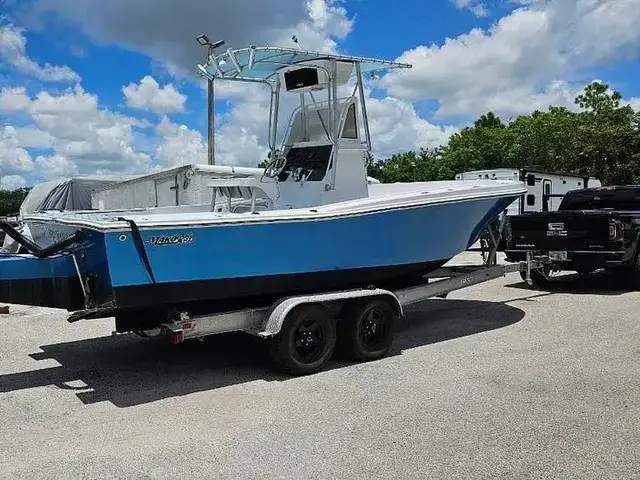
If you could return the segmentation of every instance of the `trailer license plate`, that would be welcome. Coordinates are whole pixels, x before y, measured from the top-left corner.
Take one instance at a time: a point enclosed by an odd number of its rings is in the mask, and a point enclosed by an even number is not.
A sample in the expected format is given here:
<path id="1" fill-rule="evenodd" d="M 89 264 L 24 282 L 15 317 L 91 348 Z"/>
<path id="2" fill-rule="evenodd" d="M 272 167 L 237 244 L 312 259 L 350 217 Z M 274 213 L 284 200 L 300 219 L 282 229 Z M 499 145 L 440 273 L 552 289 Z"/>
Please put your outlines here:
<path id="1" fill-rule="evenodd" d="M 567 251 L 551 251 L 553 252 L 549 252 L 549 259 L 553 261 L 566 261 L 568 258 Z"/>

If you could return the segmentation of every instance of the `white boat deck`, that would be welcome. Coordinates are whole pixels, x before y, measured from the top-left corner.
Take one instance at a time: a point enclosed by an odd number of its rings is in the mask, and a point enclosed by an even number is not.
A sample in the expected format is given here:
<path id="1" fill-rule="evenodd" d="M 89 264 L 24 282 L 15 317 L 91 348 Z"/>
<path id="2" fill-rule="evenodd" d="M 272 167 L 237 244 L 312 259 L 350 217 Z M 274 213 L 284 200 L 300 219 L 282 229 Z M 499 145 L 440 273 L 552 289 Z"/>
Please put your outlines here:
<path id="1" fill-rule="evenodd" d="M 101 229 L 127 229 L 129 225 L 118 218 L 132 220 L 141 227 L 239 223 L 260 223 L 268 221 L 289 220 L 309 220 L 362 214 L 399 208 L 408 208 L 432 204 L 460 202 L 485 198 L 516 196 L 527 192 L 523 183 L 511 181 L 481 180 L 471 181 L 450 181 L 383 184 L 370 184 L 368 197 L 309 208 L 261 211 L 257 213 L 217 213 L 210 211 L 210 206 L 157 208 L 137 210 L 101 212 L 49 212 L 28 217 L 30 221 L 54 221 L 58 223 Z"/>

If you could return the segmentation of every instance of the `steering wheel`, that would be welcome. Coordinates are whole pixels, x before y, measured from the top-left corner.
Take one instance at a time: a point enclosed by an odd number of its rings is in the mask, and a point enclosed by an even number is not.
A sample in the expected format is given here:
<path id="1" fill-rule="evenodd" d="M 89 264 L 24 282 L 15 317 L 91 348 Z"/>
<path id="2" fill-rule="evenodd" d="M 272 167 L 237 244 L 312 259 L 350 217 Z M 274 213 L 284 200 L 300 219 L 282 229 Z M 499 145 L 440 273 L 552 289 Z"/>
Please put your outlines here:
<path id="1" fill-rule="evenodd" d="M 285 157 L 279 154 L 277 154 L 273 160 L 265 167 L 264 176 L 270 178 L 275 178 L 279 176 L 282 172 L 286 166 L 287 161 Z"/>

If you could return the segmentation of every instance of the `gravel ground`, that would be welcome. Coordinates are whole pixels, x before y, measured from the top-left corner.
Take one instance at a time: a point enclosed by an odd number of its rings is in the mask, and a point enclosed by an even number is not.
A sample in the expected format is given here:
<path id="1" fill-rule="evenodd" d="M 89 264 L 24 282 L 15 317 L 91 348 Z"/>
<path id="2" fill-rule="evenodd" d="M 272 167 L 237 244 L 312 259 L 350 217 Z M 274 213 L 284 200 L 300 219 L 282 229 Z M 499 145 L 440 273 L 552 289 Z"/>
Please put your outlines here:
<path id="1" fill-rule="evenodd" d="M 176 347 L 127 335 L 111 336 L 112 321 L 102 320 L 67 324 L 61 311 L 11 306 L 12 314 L 0 316 L 4 340 L 0 346 L 0 478 L 349 478 L 576 478 L 613 479 L 640 478 L 640 323 L 636 315 L 640 307 L 640 293 L 629 292 L 602 274 L 587 279 L 563 278 L 553 293 L 526 289 L 516 273 L 451 295 L 448 300 L 431 300 L 409 311 L 389 357 L 369 364 L 332 363 L 327 371 L 304 378 L 287 378 L 271 370 L 264 342 L 242 335 L 221 336 Z M 467 253 L 457 260 L 468 262 L 472 257 Z"/>

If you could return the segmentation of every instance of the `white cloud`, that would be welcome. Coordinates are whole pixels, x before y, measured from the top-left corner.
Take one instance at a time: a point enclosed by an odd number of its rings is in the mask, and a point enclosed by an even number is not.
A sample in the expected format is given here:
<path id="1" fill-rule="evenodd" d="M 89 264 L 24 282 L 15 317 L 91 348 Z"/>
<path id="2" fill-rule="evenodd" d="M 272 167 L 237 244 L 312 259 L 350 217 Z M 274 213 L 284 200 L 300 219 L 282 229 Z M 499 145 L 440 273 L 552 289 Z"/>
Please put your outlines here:
<path id="1" fill-rule="evenodd" d="M 557 85 L 570 83 L 581 70 L 623 56 L 637 55 L 640 42 L 640 6 L 637 0 L 551 0 L 537 1 L 517 9 L 501 19 L 488 30 L 476 29 L 438 45 L 421 45 L 404 53 L 399 59 L 414 65 L 411 70 L 393 73 L 383 78 L 383 83 L 392 95 L 409 100 L 433 98 L 439 101 L 438 116 L 472 116 L 486 112 L 490 105 L 502 104 L 502 110 L 497 113 L 507 116 L 531 111 L 527 100 L 537 100 L 557 90 Z"/>
<path id="2" fill-rule="evenodd" d="M 98 170 L 106 170 L 116 172 L 138 172 L 148 170 L 152 162 L 148 155 L 134 150 L 134 127 L 146 126 L 145 122 L 104 109 L 99 106 L 97 97 L 86 92 L 78 85 L 73 89 L 57 94 L 41 91 L 34 98 L 27 97 L 28 102 L 10 103 L 10 112 L 28 116 L 33 124 L 16 129 L 12 127 L 8 135 L 8 142 L 12 145 L 23 147 L 49 148 L 53 150 L 53 155 L 39 157 L 36 162 L 38 167 L 45 168 L 43 175 L 48 177 L 47 168 L 65 172 L 92 173 Z M 0 98 L 11 98 L 12 92 L 4 88 L 0 93 Z M 73 163 L 75 167 L 63 167 L 64 162 Z M 18 111 L 16 105 L 21 105 Z"/>
<path id="3" fill-rule="evenodd" d="M 163 116 L 151 135 L 133 130 L 149 126 L 144 123 L 100 107 L 97 97 L 88 93 L 78 85 L 73 89 L 57 94 L 44 91 L 30 97 L 24 89 L 5 89 L 0 92 L 0 111 L 30 117 L 32 124 L 16 129 L 16 137 L 22 145 L 37 148 L 50 148 L 51 154 L 38 156 L 35 163 L 38 169 L 42 169 L 47 177 L 101 171 L 141 171 L 153 168 L 152 156 L 156 163 L 164 167 L 188 163 L 203 163 L 207 161 L 205 139 L 200 132 L 173 122 Z M 329 0 L 299 1 L 298 9 L 288 0 L 269 0 L 269 6 L 252 4 L 254 10 L 273 13 L 272 8 L 282 1 L 287 20 L 273 17 L 273 23 L 251 30 L 247 24 L 247 13 L 240 7 L 244 0 L 225 5 L 207 3 L 206 9 L 238 10 L 244 25 L 241 32 L 225 30 L 239 38 L 281 39 L 292 45 L 290 37 L 295 32 L 305 48 L 335 50 L 336 44 L 332 37 L 342 38 L 350 32 L 352 23 L 339 1 Z M 225 113 L 217 116 L 216 147 L 216 162 L 222 164 L 255 165 L 266 157 L 269 89 L 253 85 L 240 88 L 230 83 L 217 82 L 216 87 L 217 98 L 226 97 L 234 101 Z M 170 84 L 161 87 L 153 77 L 147 75 L 140 82 L 124 86 L 122 90 L 128 106 L 164 114 L 183 110 L 186 98 Z M 183 25 L 174 26 L 182 38 L 171 39 L 171 33 L 163 29 L 162 40 L 145 46 L 138 45 L 142 51 L 152 52 L 159 61 L 173 61 L 178 69 L 184 67 L 189 55 L 183 55 L 187 46 L 181 31 L 188 27 L 193 34 L 191 20 Z M 94 17 L 106 4 L 101 4 L 83 11 L 92 17 L 88 22 L 102 22 L 109 19 Z M 173 16 L 192 17 L 191 6 L 177 8 L 177 1 L 171 10 Z M 153 22 L 149 15 L 164 6 L 144 10 L 145 22 Z M 130 47 L 126 39 L 131 31 L 127 31 L 117 42 Z M 118 24 L 131 16 L 118 11 Z M 188 51 L 198 48 L 196 42 L 189 37 Z M 128 9 L 136 10 L 138 3 L 126 2 Z M 46 1 L 35 5 L 44 13 Z M 286 107 L 282 109 L 282 119 L 291 110 Z M 216 15 L 231 19 L 238 17 L 231 15 Z M 197 15 L 200 21 L 204 14 L 200 10 Z M 73 11 L 77 11 L 77 4 L 73 1 Z M 97 29 L 90 33 L 100 36 Z"/>
<path id="4" fill-rule="evenodd" d="M 33 168 L 33 161 L 29 152 L 20 146 L 16 130 L 13 126 L 5 126 L 0 132 L 0 174 L 7 175 L 30 172 Z"/>
<path id="5" fill-rule="evenodd" d="M 374 154 L 378 157 L 386 157 L 395 153 L 423 147 L 432 147 L 444 144 L 456 129 L 449 126 L 437 126 L 420 117 L 413 105 L 405 101 L 390 97 L 379 99 L 368 96 L 370 92 L 366 90 L 366 99 Z M 267 123 L 269 108 L 268 95 L 262 95 L 236 104 L 225 117 L 223 125 L 216 131 L 216 163 L 254 166 L 265 158 L 268 152 L 267 139 Z M 279 121 L 281 133 L 285 130 L 298 96 L 282 95 L 283 105 Z M 352 87 L 340 88 L 340 95 L 351 95 Z M 317 96 L 316 100 L 323 100 Z"/>
<path id="6" fill-rule="evenodd" d="M 163 117 L 159 124 L 156 127 L 156 132 L 161 141 L 157 149 L 156 156 L 159 163 L 164 167 L 169 167 L 188 164 L 207 164 L 207 154 L 202 135 L 200 133 L 185 126 L 171 122 L 167 117 Z"/>
<path id="7" fill-rule="evenodd" d="M 24 87 L 15 87 L 13 88 L 5 88 L 0 91 L 0 111 L 5 112 L 17 112 L 25 110 L 28 106 L 30 102 L 29 98 Z"/>
<path id="8" fill-rule="evenodd" d="M 453 0 L 454 5 L 459 9 L 466 9 L 472 12 L 475 16 L 480 17 L 485 17 L 489 15 L 489 11 L 487 5 L 484 3 L 478 2 L 475 0 Z"/>
<path id="9" fill-rule="evenodd" d="M 346 9 L 339 5 L 336 1 L 314 0 L 309 0 L 307 3 L 308 16 L 313 26 L 318 30 L 323 32 L 328 35 L 335 36 L 339 38 L 344 38 L 352 31 L 353 21 L 347 17 Z"/>
<path id="10" fill-rule="evenodd" d="M 27 183 L 24 177 L 20 175 L 7 175 L 5 176 L 0 176 L 0 189 L 5 190 L 14 190 L 25 187 Z"/>
<path id="11" fill-rule="evenodd" d="M 443 144 L 456 129 L 452 127 L 435 125 L 420 116 L 410 101 L 434 98 L 439 102 L 438 116 L 468 117 L 493 110 L 505 118 L 556 104 L 572 106 L 579 89 L 576 72 L 613 57 L 635 54 L 633 48 L 640 43 L 640 30 L 630 27 L 640 21 L 640 8 L 633 8 L 639 0 L 519 0 L 520 7 L 486 30 L 476 29 L 437 45 L 422 45 L 404 53 L 401 59 L 414 64 L 413 70 L 389 74 L 380 84 L 388 89 L 383 99 L 367 98 L 374 152 L 380 157 L 407 150 Z M 291 35 L 296 33 L 303 48 L 330 51 L 338 50 L 337 40 L 348 36 L 354 25 L 341 0 L 237 0 L 233 2 L 208 2 L 197 0 L 182 5 L 175 0 L 151 4 L 151 0 L 102 2 L 85 0 L 80 8 L 74 0 L 35 0 L 35 13 L 57 12 L 72 22 L 82 22 L 86 33 L 97 41 L 110 42 L 151 55 L 157 61 L 179 73 L 190 72 L 203 53 L 194 40 L 194 32 L 212 33 L 209 18 L 225 18 L 225 22 L 217 22 L 215 39 L 226 38 L 230 46 L 239 47 L 250 43 L 291 45 Z M 42 92 L 31 98 L 23 88 L 0 90 L 0 112 L 28 114 L 33 124 L 14 129 L 18 147 L 51 148 L 50 154 L 36 158 L 35 165 L 55 175 L 101 171 L 141 171 L 152 168 L 154 163 L 167 167 L 183 163 L 206 163 L 206 142 L 201 132 L 167 119 L 166 115 L 184 110 L 186 98 L 171 84 L 161 86 L 151 75 L 121 88 L 128 106 L 162 114 L 158 124 L 141 135 L 139 129 L 150 125 L 99 106 L 98 98 L 79 87 L 57 94 Z M 220 164 L 255 165 L 267 154 L 268 91 L 261 86 L 216 82 L 216 97 L 232 100 L 226 112 L 217 116 L 216 161 Z M 482 15 L 486 5 L 478 0 L 453 0 L 458 6 Z M 290 109 L 287 103 L 281 112 L 280 127 L 285 127 Z M 167 15 L 174 20 L 166 25 Z M 202 110 L 207 109 L 202 95 Z"/>
<path id="12" fill-rule="evenodd" d="M 46 180 L 71 177 L 78 173 L 78 168 L 76 164 L 64 156 L 56 154 L 49 156 L 38 156 L 35 161 L 38 168 Z"/>
<path id="13" fill-rule="evenodd" d="M 156 113 L 163 114 L 183 112 L 187 97 L 176 90 L 176 89 L 171 83 L 161 87 L 158 83 L 152 76 L 148 75 L 141 79 L 140 84 L 131 83 L 122 89 L 128 107 L 145 110 L 149 110 Z"/>
<path id="14" fill-rule="evenodd" d="M 49 132 L 41 130 L 39 128 L 32 126 L 26 127 L 16 127 L 16 131 L 19 143 L 22 147 L 29 148 L 36 148 L 43 149 L 52 148 L 54 144 L 54 137 Z"/>
<path id="15" fill-rule="evenodd" d="M 224 165 L 255 166 L 260 162 L 265 159 L 268 152 L 268 148 L 266 144 L 266 137 L 259 136 L 257 131 L 242 124 L 241 120 L 225 124 L 217 133 L 215 141 L 216 151 L 216 163 Z"/>
<path id="16" fill-rule="evenodd" d="M 382 99 L 369 98 L 367 103 L 374 154 L 378 157 L 387 157 L 399 152 L 418 149 L 422 147 L 434 147 L 445 144 L 450 136 L 458 130 L 454 127 L 434 125 L 419 116 L 414 107 L 409 102 L 390 97 Z"/>
<path id="17" fill-rule="evenodd" d="M 78 74 L 66 66 L 56 66 L 46 63 L 40 66 L 26 55 L 26 39 L 22 30 L 10 24 L 6 24 L 0 27 L 0 58 L 6 63 L 10 65 L 26 75 L 32 76 L 43 81 L 64 82 L 77 82 L 81 79 Z"/>
<path id="18" fill-rule="evenodd" d="M 628 103 L 636 112 L 640 112 L 640 97 L 638 98 L 631 98 Z"/>
<path id="19" fill-rule="evenodd" d="M 65 20 L 80 27 L 89 38 L 101 44 L 115 43 L 126 48 L 146 54 L 165 65 L 171 65 L 174 71 L 194 75 L 196 63 L 202 59 L 205 53 L 195 40 L 196 34 L 207 33 L 213 40 L 226 39 L 227 45 L 238 48 L 250 45 L 268 44 L 275 38 L 287 34 L 289 39 L 295 32 L 290 28 L 306 18 L 306 0 L 244 0 L 222 1 L 200 0 L 165 0 L 161 2 L 154 0 L 81 0 L 34 0 L 29 7 L 32 19 L 40 19 L 41 27 L 46 28 L 47 17 L 53 13 L 61 20 Z"/>

